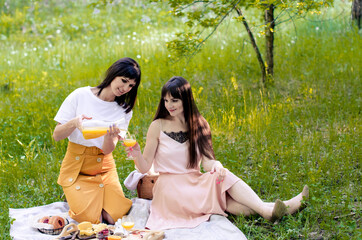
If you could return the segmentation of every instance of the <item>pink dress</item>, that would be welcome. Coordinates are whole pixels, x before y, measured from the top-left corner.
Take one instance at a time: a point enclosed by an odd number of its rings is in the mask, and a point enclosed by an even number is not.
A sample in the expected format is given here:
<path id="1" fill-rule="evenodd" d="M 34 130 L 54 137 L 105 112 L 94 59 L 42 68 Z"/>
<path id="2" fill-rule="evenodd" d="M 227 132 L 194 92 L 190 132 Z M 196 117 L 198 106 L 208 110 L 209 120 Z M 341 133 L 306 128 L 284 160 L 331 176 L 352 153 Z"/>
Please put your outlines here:
<path id="1" fill-rule="evenodd" d="M 189 141 L 181 143 L 173 139 L 161 131 L 159 139 L 159 143 L 154 162 L 155 171 L 160 173 L 159 177 L 153 188 L 153 199 L 151 205 L 149 218 L 146 225 L 147 228 L 157 230 L 177 228 L 193 228 L 208 220 L 212 213 L 227 216 L 225 212 L 226 206 L 226 191 L 240 179 L 228 170 L 222 184 L 216 184 L 217 174 L 201 173 L 199 165 L 196 169 L 187 169 Z"/>

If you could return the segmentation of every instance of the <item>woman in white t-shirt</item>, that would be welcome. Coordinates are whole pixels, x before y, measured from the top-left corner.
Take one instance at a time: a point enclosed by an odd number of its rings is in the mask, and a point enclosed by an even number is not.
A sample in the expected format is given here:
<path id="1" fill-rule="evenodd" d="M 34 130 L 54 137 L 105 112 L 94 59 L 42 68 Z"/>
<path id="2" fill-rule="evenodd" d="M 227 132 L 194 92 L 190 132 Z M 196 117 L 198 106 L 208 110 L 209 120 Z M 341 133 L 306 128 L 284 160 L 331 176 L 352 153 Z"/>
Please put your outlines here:
<path id="1" fill-rule="evenodd" d="M 126 129 L 132 116 L 132 110 L 136 100 L 137 92 L 141 79 L 141 71 L 137 62 L 130 58 L 121 58 L 110 66 L 102 83 L 95 87 L 84 87 L 76 89 L 63 102 L 54 119 L 58 123 L 54 130 L 53 137 L 57 142 L 68 137 L 69 141 L 67 151 L 61 166 L 58 182 L 62 187 L 69 205 L 69 215 L 78 222 L 87 221 L 94 223 L 104 222 L 112 224 L 128 212 L 132 204 L 131 200 L 125 198 L 118 176 L 112 153 L 121 137 L 119 136 L 120 130 L 113 125 L 109 127 L 106 135 L 92 139 L 84 139 L 81 130 L 82 122 L 90 119 L 108 122 L 116 122 L 124 119 Z"/>

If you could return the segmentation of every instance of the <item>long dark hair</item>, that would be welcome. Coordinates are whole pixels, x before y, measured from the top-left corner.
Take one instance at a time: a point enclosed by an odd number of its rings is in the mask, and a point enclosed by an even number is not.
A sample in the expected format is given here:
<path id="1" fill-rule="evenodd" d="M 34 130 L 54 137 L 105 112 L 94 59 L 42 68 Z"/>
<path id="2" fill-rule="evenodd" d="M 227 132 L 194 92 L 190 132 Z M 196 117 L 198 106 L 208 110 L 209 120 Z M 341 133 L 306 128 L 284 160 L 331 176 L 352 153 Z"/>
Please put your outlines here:
<path id="1" fill-rule="evenodd" d="M 130 79 L 135 80 L 135 84 L 129 92 L 120 96 L 115 96 L 115 101 L 124 108 L 126 113 L 130 112 L 134 106 L 136 100 L 138 88 L 141 80 L 141 71 L 139 65 L 136 61 L 131 58 L 125 57 L 127 58 L 122 58 L 117 61 L 110 66 L 107 71 L 106 75 L 102 83 L 97 86 L 101 90 L 96 94 L 99 96 L 104 88 L 108 87 L 111 83 L 116 77 L 124 77 Z"/>
<path id="2" fill-rule="evenodd" d="M 189 168 L 193 168 L 197 166 L 199 158 L 203 155 L 211 159 L 215 159 L 214 152 L 212 146 L 211 130 L 207 122 L 199 112 L 195 103 L 192 92 L 189 82 L 185 79 L 179 76 L 175 76 L 170 79 L 163 87 L 161 93 L 161 97 L 156 114 L 153 120 L 165 118 L 169 118 L 170 115 L 165 106 L 164 101 L 164 97 L 169 93 L 174 98 L 181 99 L 183 104 L 184 115 L 187 126 L 189 130 L 188 133 L 190 146 L 189 149 L 190 160 L 187 167 Z"/>

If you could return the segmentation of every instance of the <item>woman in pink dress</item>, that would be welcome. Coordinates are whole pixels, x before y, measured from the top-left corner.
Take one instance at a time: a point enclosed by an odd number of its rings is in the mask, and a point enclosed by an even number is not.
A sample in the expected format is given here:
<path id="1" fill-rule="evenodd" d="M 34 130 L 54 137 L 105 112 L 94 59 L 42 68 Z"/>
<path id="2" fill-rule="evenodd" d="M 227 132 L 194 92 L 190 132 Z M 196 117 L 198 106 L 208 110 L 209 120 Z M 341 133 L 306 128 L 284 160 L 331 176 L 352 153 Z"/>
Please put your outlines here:
<path id="1" fill-rule="evenodd" d="M 160 101 L 156 115 L 148 130 L 145 148 L 142 154 L 138 144 L 132 148 L 127 148 L 128 153 L 131 154 L 139 171 L 145 174 L 154 164 L 154 170 L 160 174 L 158 179 L 153 189 L 153 199 L 151 204 L 150 215 L 146 225 L 150 229 L 192 228 L 208 220 L 211 214 L 218 214 L 226 216 L 225 210 L 230 213 L 248 215 L 256 213 L 271 221 L 275 221 L 288 214 L 292 214 L 298 210 L 302 204 L 303 197 L 308 197 L 309 191 L 306 185 L 302 193 L 287 201 L 277 200 L 273 203 L 263 202 L 253 190 L 242 180 L 225 168 L 215 158 L 212 146 L 210 126 L 198 111 L 193 98 L 190 84 L 183 77 L 173 77 L 163 86 Z M 200 172 L 201 163 L 205 173 Z"/>

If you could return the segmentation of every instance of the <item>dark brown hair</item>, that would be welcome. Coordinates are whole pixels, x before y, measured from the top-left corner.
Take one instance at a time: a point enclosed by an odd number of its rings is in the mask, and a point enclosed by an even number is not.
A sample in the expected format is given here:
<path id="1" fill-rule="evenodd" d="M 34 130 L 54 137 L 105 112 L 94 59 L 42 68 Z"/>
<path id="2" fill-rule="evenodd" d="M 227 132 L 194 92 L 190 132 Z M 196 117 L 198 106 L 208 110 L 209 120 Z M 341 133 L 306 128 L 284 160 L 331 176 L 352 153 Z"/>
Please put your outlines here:
<path id="1" fill-rule="evenodd" d="M 117 77 L 124 77 L 135 81 L 135 84 L 129 92 L 120 96 L 116 96 L 115 101 L 124 108 L 126 113 L 130 112 L 134 106 L 136 100 L 138 88 L 141 80 L 141 71 L 139 65 L 136 61 L 131 58 L 125 57 L 127 58 L 122 58 L 117 61 L 110 66 L 107 71 L 105 78 L 101 84 L 97 86 L 101 90 L 96 94 L 99 96 L 104 88 L 110 85 L 113 80 Z"/>
<path id="2" fill-rule="evenodd" d="M 190 146 L 189 149 L 190 160 L 189 161 L 188 168 L 194 168 L 196 167 L 201 156 L 203 155 L 211 159 L 215 158 L 214 153 L 212 146 L 212 142 L 211 131 L 209 126 L 207 122 L 204 118 L 199 112 L 195 103 L 192 92 L 191 87 L 188 81 L 181 77 L 175 76 L 170 79 L 163 87 L 161 93 L 161 97 L 156 114 L 155 115 L 154 120 L 164 118 L 168 118 L 170 115 L 165 106 L 164 101 L 164 97 L 169 93 L 174 98 L 182 100 L 183 107 L 185 120 L 189 129 L 188 133 Z"/>

